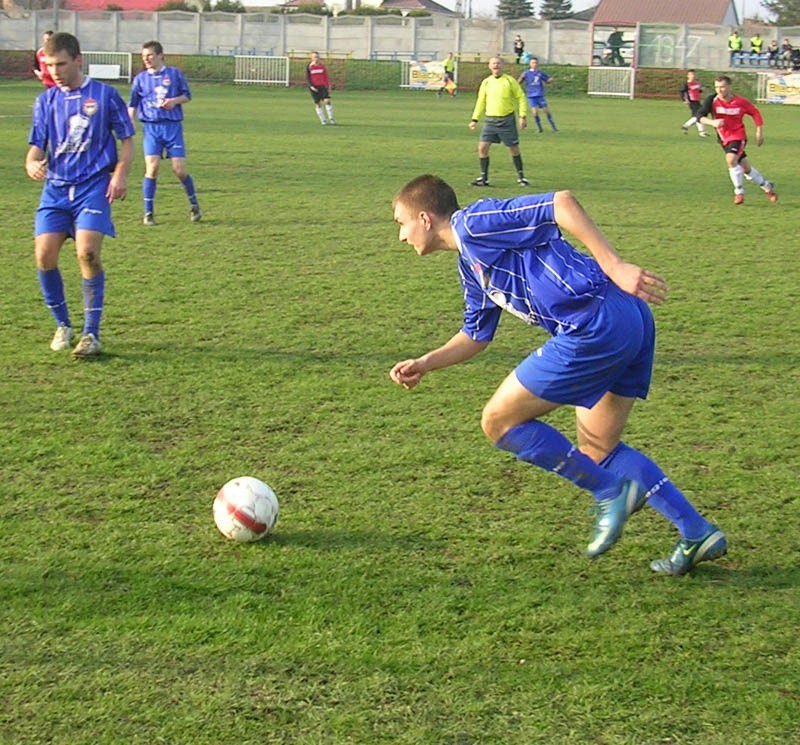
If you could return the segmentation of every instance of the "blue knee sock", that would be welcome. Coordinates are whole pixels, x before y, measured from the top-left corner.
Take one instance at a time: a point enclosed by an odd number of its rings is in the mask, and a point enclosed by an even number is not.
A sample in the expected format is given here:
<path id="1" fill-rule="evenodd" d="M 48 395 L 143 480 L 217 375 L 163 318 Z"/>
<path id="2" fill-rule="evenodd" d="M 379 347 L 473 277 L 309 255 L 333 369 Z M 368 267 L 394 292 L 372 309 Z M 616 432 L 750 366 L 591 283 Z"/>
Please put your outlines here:
<path id="1" fill-rule="evenodd" d="M 549 123 L 554 131 L 557 131 L 557 128 L 551 115 L 548 114 L 547 117 Z"/>
<path id="2" fill-rule="evenodd" d="M 534 118 L 537 127 L 539 132 L 543 131 L 540 118 L 537 114 Z"/>
<path id="3" fill-rule="evenodd" d="M 84 305 L 84 323 L 83 334 L 92 334 L 99 339 L 99 327 L 103 309 L 104 297 L 105 273 L 102 271 L 92 278 L 82 280 L 82 285 Z"/>
<path id="4" fill-rule="evenodd" d="M 144 211 L 146 213 L 154 213 L 154 201 L 156 190 L 157 182 L 155 178 L 144 177 L 143 182 L 143 189 Z"/>
<path id="5" fill-rule="evenodd" d="M 193 181 L 190 175 L 187 174 L 185 178 L 182 182 L 183 187 L 186 194 L 192 206 L 197 206 L 198 202 Z"/>
<path id="6" fill-rule="evenodd" d="M 642 453 L 621 442 L 599 465 L 622 478 L 628 478 L 639 482 L 646 490 L 649 498 L 648 503 L 676 526 L 684 538 L 694 540 L 706 534 L 712 526 L 696 510 L 677 487 L 667 478 L 659 466 Z"/>
<path id="7" fill-rule="evenodd" d="M 38 270 L 38 277 L 44 301 L 58 325 L 71 326 L 64 290 L 63 279 L 59 269 L 55 268 L 50 270 Z"/>
<path id="8" fill-rule="evenodd" d="M 608 499 L 615 496 L 619 490 L 621 479 L 608 470 L 602 468 L 569 442 L 567 438 L 557 430 L 549 425 L 537 420 L 532 420 L 512 428 L 497 442 L 497 447 L 515 454 L 518 459 L 531 463 L 565 478 L 579 487 L 591 491 L 597 500 Z"/>

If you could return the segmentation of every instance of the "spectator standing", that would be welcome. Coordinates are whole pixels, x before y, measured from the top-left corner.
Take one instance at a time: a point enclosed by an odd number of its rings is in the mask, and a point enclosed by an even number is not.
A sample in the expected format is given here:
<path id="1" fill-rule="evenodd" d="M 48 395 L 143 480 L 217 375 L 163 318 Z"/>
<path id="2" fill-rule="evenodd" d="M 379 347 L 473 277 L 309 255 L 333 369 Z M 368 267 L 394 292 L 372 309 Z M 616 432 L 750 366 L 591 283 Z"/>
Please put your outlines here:
<path id="1" fill-rule="evenodd" d="M 730 178 L 734 186 L 734 203 L 739 206 L 744 200 L 743 178 L 755 182 L 766 194 L 771 202 L 776 203 L 778 199 L 773 183 L 769 181 L 753 166 L 749 162 L 746 151 L 747 134 L 743 119 L 744 115 L 750 115 L 756 126 L 756 144 L 760 147 L 763 143 L 763 118 L 758 108 L 747 99 L 733 93 L 730 77 L 722 75 L 715 79 L 715 96 L 707 99 L 699 113 L 701 122 L 717 129 L 717 136 L 725 155 Z"/>
<path id="2" fill-rule="evenodd" d="M 186 170 L 186 150 L 183 132 L 183 106 L 191 100 L 191 93 L 185 76 L 180 69 L 165 65 L 163 46 L 155 40 L 143 43 L 141 55 L 145 69 L 136 76 L 132 84 L 128 107 L 132 121 L 135 113 L 143 125 L 143 148 L 145 163 L 145 175 L 143 181 L 144 225 L 154 226 L 154 204 L 160 161 L 165 152 L 170 161 L 173 172 L 181 183 L 190 204 L 190 220 L 194 222 L 201 220 L 202 216 L 193 180 Z"/>
<path id="3" fill-rule="evenodd" d="M 485 115 L 484 125 L 480 137 L 478 150 L 481 175 L 470 183 L 474 186 L 489 186 L 489 153 L 491 144 L 501 142 L 509 148 L 518 177 L 518 184 L 526 186 L 530 184 L 524 175 L 523 165 L 519 145 L 519 138 L 516 117 L 518 111 L 520 129 L 526 128 L 527 102 L 524 92 L 515 78 L 503 73 L 503 60 L 498 57 L 492 57 L 489 63 L 490 75 L 483 80 L 479 88 L 476 104 L 470 121 L 468 125 L 470 129 L 476 129 L 480 116 Z"/>
<path id="4" fill-rule="evenodd" d="M 322 125 L 335 125 L 334 112 L 329 92 L 330 82 L 326 67 L 321 61 L 319 53 L 314 50 L 310 56 L 310 61 L 306 68 L 306 75 L 308 87 L 314 103 L 316 113 Z"/>
<path id="5" fill-rule="evenodd" d="M 72 351 L 72 356 L 81 359 L 101 354 L 100 325 L 104 304 L 105 274 L 101 261 L 101 248 L 105 236 L 116 236 L 111 214 L 111 202 L 126 199 L 127 179 L 134 152 L 133 142 L 134 126 L 126 110 L 125 102 L 114 87 L 83 76 L 81 51 L 78 39 L 69 33 L 54 33 L 45 44 L 43 59 L 55 83 L 39 95 L 35 101 L 25 167 L 29 178 L 45 182 L 35 218 L 35 258 L 43 299 L 55 320 L 57 327 L 49 347 L 54 351 L 69 350 L 74 336 L 58 261 L 61 249 L 68 238 L 73 238 L 82 281 L 84 320 L 82 336 Z M 121 143 L 118 153 L 116 139 Z"/>
<path id="6" fill-rule="evenodd" d="M 42 40 L 42 45 L 35 53 L 32 66 L 35 77 L 47 87 L 54 87 L 55 83 L 49 72 L 44 60 L 44 48 L 48 40 L 52 37 L 54 32 L 52 30 L 48 30 L 43 33 Z"/>
<path id="7" fill-rule="evenodd" d="M 524 52 L 525 44 L 520 34 L 516 34 L 514 38 L 514 42 L 513 49 L 516 59 L 516 63 L 520 64 L 521 59 Z"/>
<path id="8" fill-rule="evenodd" d="M 694 69 L 687 70 L 686 81 L 680 91 L 681 98 L 690 109 L 692 116 L 683 124 L 681 128 L 684 134 L 688 134 L 688 131 L 691 126 L 696 125 L 700 137 L 708 137 L 704 124 L 698 120 L 698 116 L 701 106 L 703 89 L 702 84 L 698 81 Z"/>
<path id="9" fill-rule="evenodd" d="M 615 27 L 609 36 L 606 43 L 610 51 L 609 63 L 612 65 L 619 65 L 621 66 L 625 64 L 624 60 L 621 54 L 621 49 L 623 45 L 623 32 L 619 31 L 619 29 Z"/>
<path id="10" fill-rule="evenodd" d="M 540 109 L 544 112 L 554 132 L 558 131 L 549 110 L 545 94 L 545 85 L 551 81 L 552 77 L 538 68 L 538 61 L 537 57 L 531 57 L 529 63 L 529 69 L 521 74 L 518 81 L 524 88 L 539 133 L 544 133 L 539 114 Z"/>
<path id="11" fill-rule="evenodd" d="M 738 30 L 734 30 L 732 34 L 728 38 L 728 46 L 730 57 L 729 64 L 733 66 L 737 57 L 739 57 L 743 48 L 743 40 Z"/>

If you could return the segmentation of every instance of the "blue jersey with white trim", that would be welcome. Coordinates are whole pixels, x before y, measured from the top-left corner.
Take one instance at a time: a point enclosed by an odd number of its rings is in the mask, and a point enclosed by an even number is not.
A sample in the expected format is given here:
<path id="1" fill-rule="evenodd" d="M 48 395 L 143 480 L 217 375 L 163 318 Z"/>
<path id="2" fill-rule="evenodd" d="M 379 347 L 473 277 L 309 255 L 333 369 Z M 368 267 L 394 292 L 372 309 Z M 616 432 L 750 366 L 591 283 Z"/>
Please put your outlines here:
<path id="1" fill-rule="evenodd" d="M 605 296 L 609 281 L 594 258 L 580 252 L 563 238 L 554 216 L 554 193 L 528 195 L 505 200 L 484 199 L 456 212 L 451 220 L 459 251 L 458 265 L 465 302 L 463 332 L 476 341 L 488 341 L 493 339 L 503 308 L 530 325 L 540 325 L 552 335 L 579 328 L 593 317 Z"/>
<path id="2" fill-rule="evenodd" d="M 178 105 L 169 110 L 162 108 L 163 101 L 167 98 L 175 98 L 182 95 L 191 100 L 190 90 L 184 74 L 179 68 L 165 66 L 157 71 L 146 69 L 139 73 L 134 79 L 131 90 L 129 102 L 129 107 L 136 109 L 138 118 L 143 122 L 159 122 L 182 121 L 184 117 L 182 105 Z"/>
<path id="3" fill-rule="evenodd" d="M 47 155 L 47 180 L 58 186 L 82 183 L 102 172 L 111 172 L 116 167 L 118 156 L 115 136 L 121 140 L 132 137 L 135 131 L 122 98 L 113 87 L 86 77 L 78 89 L 49 88 L 38 96 L 34 105 L 29 144 L 41 148 Z"/>
<path id="4" fill-rule="evenodd" d="M 526 91 L 526 95 L 531 98 L 545 96 L 545 84 L 551 79 L 549 75 L 541 70 L 536 70 L 528 69 L 523 74 Z"/>

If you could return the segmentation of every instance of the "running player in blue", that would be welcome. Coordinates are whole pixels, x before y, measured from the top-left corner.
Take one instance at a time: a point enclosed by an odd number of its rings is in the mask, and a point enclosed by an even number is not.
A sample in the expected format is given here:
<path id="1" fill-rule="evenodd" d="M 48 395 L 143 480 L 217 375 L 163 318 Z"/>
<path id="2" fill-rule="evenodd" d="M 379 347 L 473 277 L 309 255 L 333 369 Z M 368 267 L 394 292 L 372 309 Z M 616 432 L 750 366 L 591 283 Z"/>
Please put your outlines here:
<path id="1" fill-rule="evenodd" d="M 647 396 L 653 363 L 655 327 L 648 303 L 663 303 L 668 289 L 662 277 L 622 260 L 570 192 L 564 191 L 505 199 L 484 199 L 460 210 L 454 190 L 437 176 L 423 175 L 406 184 L 393 200 L 400 241 L 410 244 L 420 256 L 441 250 L 458 252 L 458 266 L 465 302 L 463 327 L 447 343 L 421 356 L 396 363 L 389 373 L 392 380 L 408 389 L 417 385 L 426 373 L 463 362 L 485 349 L 494 337 L 503 309 L 532 326 L 541 325 L 552 337 L 525 359 L 501 384 L 484 408 L 481 425 L 485 434 L 495 445 L 520 459 L 567 479 L 594 495 L 596 520 L 586 555 L 596 558 L 618 541 L 628 517 L 647 502 L 676 526 L 681 535 L 670 557 L 651 562 L 653 572 L 681 576 L 701 561 L 715 559 L 727 552 L 727 540 L 719 528 L 705 520 L 651 459 L 620 440 L 635 399 Z M 576 407 L 577 446 L 541 418 L 564 404 Z M 578 251 L 561 235 L 563 228 L 587 247 L 592 257 Z"/>
<path id="2" fill-rule="evenodd" d="M 552 80 L 551 76 L 538 68 L 538 60 L 535 56 L 529 59 L 529 68 L 520 75 L 518 81 L 524 88 L 539 133 L 544 133 L 539 114 L 540 109 L 544 112 L 554 132 L 558 131 L 550 112 L 545 94 L 545 85 Z"/>
<path id="3" fill-rule="evenodd" d="M 160 160 L 164 154 L 171 160 L 172 170 L 181 183 L 190 203 L 190 220 L 198 222 L 202 216 L 193 180 L 186 170 L 186 150 L 183 132 L 183 105 L 191 101 L 191 93 L 183 72 L 179 68 L 165 66 L 163 47 L 159 41 L 144 42 L 141 54 L 145 69 L 136 76 L 132 85 L 128 107 L 131 120 L 136 113 L 143 126 L 143 148 L 145 160 L 145 175 L 143 180 L 144 224 L 150 226 L 155 225 L 154 204 Z"/>
<path id="4" fill-rule="evenodd" d="M 133 142 L 134 129 L 122 98 L 113 87 L 84 76 L 81 71 L 82 60 L 78 39 L 69 33 L 56 33 L 44 45 L 44 62 L 56 85 L 36 98 L 25 166 L 28 177 L 45 182 L 35 220 L 35 256 L 43 298 L 55 319 L 57 328 L 50 345 L 54 351 L 69 350 L 74 336 L 58 262 L 61 248 L 68 237 L 73 237 L 82 278 L 84 309 L 83 334 L 71 354 L 77 358 L 93 357 L 101 353 L 99 328 L 104 304 L 105 275 L 100 256 L 104 236 L 116 236 L 111 214 L 111 202 L 126 198 L 127 179 L 134 153 Z M 119 156 L 115 137 L 121 141 Z"/>

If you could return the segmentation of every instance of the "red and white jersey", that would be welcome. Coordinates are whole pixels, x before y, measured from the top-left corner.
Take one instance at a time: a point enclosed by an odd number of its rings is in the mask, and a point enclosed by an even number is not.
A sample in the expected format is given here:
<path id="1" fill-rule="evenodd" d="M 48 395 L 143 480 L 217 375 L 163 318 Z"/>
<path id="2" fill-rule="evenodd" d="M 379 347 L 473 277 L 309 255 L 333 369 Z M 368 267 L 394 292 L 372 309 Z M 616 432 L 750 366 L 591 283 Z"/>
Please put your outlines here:
<path id="1" fill-rule="evenodd" d="M 703 86 L 699 81 L 695 80 L 686 83 L 688 99 L 690 101 L 697 102 L 701 101 Z"/>
<path id="2" fill-rule="evenodd" d="M 38 69 L 40 73 L 40 81 L 47 87 L 54 87 L 55 83 L 51 76 L 47 67 L 44 61 L 45 54 L 43 48 L 39 48 L 36 52 L 35 56 L 36 62 L 36 69 Z"/>
<path id="3" fill-rule="evenodd" d="M 763 125 L 763 118 L 758 108 L 747 99 L 735 95 L 728 101 L 715 97 L 711 106 L 711 110 L 715 119 L 721 119 L 722 123 L 717 132 L 723 145 L 736 140 L 744 141 L 748 138 L 743 120 L 744 115 L 750 115 L 757 126 Z"/>
<path id="4" fill-rule="evenodd" d="M 329 77 L 325 66 L 321 63 L 309 63 L 307 67 L 307 75 L 308 85 L 312 87 L 319 87 L 321 86 L 330 87 Z"/>

